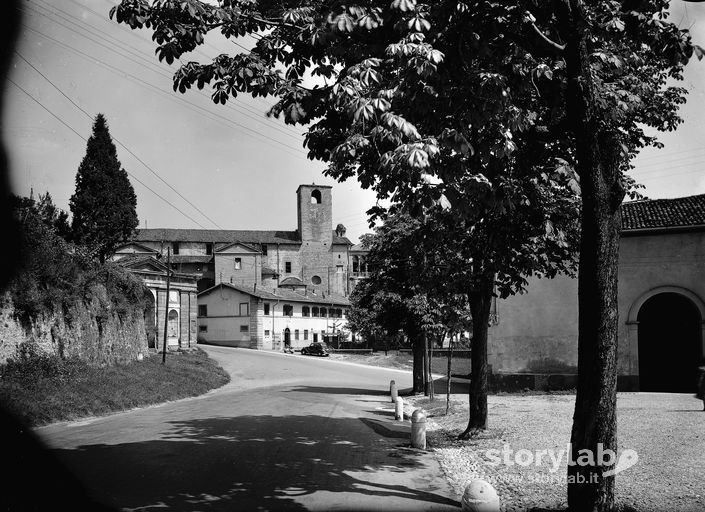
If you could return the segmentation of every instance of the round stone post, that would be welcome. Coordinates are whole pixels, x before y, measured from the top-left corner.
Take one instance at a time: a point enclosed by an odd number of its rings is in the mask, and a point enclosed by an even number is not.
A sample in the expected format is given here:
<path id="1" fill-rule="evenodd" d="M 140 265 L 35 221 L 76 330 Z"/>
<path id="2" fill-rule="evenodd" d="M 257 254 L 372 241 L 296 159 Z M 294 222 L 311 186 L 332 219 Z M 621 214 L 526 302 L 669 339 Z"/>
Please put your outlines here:
<path id="1" fill-rule="evenodd" d="M 411 416 L 411 443 L 412 447 L 426 450 L 426 417 L 421 409 L 415 409 Z"/>
<path id="2" fill-rule="evenodd" d="M 403 404 L 404 406 L 403 398 L 401 397 L 397 397 L 396 401 L 395 410 L 395 419 L 403 421 L 404 419 Z"/>
<path id="3" fill-rule="evenodd" d="M 398 396 L 398 392 L 395 381 L 391 379 L 390 386 L 390 391 L 391 399 L 392 403 L 395 403 Z"/>
<path id="4" fill-rule="evenodd" d="M 477 479 L 469 482 L 465 489 L 461 502 L 461 509 L 465 512 L 499 512 L 500 508 L 499 498 L 494 488 L 486 481 Z"/>

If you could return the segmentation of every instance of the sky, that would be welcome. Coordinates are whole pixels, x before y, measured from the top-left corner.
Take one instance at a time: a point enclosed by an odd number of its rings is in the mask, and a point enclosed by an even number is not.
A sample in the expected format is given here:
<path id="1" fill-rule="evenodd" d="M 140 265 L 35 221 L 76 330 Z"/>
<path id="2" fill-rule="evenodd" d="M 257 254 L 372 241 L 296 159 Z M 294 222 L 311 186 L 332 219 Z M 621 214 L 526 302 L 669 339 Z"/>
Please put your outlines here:
<path id="1" fill-rule="evenodd" d="M 273 99 L 254 99 L 244 95 L 224 106 L 212 104 L 207 91 L 189 91 L 184 95 L 172 91 L 172 76 L 177 67 L 158 62 L 148 31 L 133 31 L 108 19 L 108 11 L 118 0 L 25 0 L 21 3 L 22 27 L 3 101 L 2 137 L 9 154 L 12 187 L 17 194 L 50 192 L 57 206 L 68 211 L 69 198 L 74 192 L 75 176 L 91 132 L 92 119 L 99 111 L 105 115 L 123 167 L 127 170 L 136 193 L 139 227 L 296 230 L 296 188 L 301 184 L 333 185 L 333 223 L 343 223 L 352 242 L 369 231 L 365 211 L 375 204 L 375 194 L 351 180 L 339 184 L 323 175 L 324 164 L 308 160 L 302 146 L 304 130 L 264 116 Z M 664 149 L 648 149 L 636 158 L 633 176 L 647 187 L 641 192 L 650 198 L 666 198 L 705 193 L 705 88 L 705 61 L 693 60 L 686 69 L 684 86 L 689 90 L 688 102 L 681 112 L 685 121 L 677 131 L 660 135 Z M 672 1 L 670 18 L 682 28 L 690 28 L 694 41 L 705 48 L 705 4 Z M 190 58 L 204 62 L 215 54 L 238 52 L 252 43 L 246 39 L 233 42 L 214 36 Z"/>

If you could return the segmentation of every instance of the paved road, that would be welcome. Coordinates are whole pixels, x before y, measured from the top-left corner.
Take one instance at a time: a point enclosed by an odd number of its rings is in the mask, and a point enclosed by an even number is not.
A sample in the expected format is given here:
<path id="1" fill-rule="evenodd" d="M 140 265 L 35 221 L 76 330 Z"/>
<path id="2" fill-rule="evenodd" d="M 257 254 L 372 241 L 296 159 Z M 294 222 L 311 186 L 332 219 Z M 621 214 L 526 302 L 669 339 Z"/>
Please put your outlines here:
<path id="1" fill-rule="evenodd" d="M 146 511 L 357 510 L 458 510 L 458 503 L 432 454 L 409 447 L 409 423 L 394 422 L 393 405 L 388 396 L 390 380 L 394 379 L 402 389 L 411 385 L 410 373 L 301 356 L 205 346 L 205 350 L 233 375 L 231 383 L 204 396 L 81 422 L 50 425 L 37 431 L 100 501 L 118 509 Z"/>

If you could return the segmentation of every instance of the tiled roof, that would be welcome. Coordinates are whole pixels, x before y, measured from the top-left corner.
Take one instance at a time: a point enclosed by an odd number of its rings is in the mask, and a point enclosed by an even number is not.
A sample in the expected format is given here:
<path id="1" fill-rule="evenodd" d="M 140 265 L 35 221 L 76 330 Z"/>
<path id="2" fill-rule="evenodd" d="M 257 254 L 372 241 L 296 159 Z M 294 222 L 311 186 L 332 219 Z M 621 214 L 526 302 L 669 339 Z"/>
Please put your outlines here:
<path id="1" fill-rule="evenodd" d="M 262 269 L 262 275 L 271 275 L 275 276 L 280 274 L 275 270 L 269 267 L 263 266 Z"/>
<path id="2" fill-rule="evenodd" d="M 139 242 L 159 242 L 163 241 L 172 242 L 196 242 L 225 243 L 242 242 L 246 243 L 295 244 L 301 243 L 297 231 L 238 230 L 179 229 L 175 228 L 151 228 L 137 230 L 133 240 Z M 347 237 L 339 237 L 332 230 L 332 243 L 336 244 L 353 245 Z"/>
<path id="3" fill-rule="evenodd" d="M 350 252 L 369 252 L 369 249 L 365 247 L 362 243 L 359 243 L 354 245 L 350 248 Z"/>
<path id="4" fill-rule="evenodd" d="M 278 288 L 274 292 L 261 288 L 256 288 L 226 283 L 221 283 L 213 287 L 198 294 L 200 295 L 207 294 L 221 286 L 230 288 L 263 299 L 294 302 L 299 302 L 326 305 L 331 305 L 350 306 L 349 300 L 344 296 L 332 293 L 330 294 L 326 293 L 319 295 L 311 293 L 305 294 L 288 289 Z"/>
<path id="5" fill-rule="evenodd" d="M 701 226 L 705 227 L 705 194 L 692 196 L 669 199 L 660 199 L 626 202 L 621 205 L 622 223 L 622 231 L 657 229 L 677 228 Z"/>

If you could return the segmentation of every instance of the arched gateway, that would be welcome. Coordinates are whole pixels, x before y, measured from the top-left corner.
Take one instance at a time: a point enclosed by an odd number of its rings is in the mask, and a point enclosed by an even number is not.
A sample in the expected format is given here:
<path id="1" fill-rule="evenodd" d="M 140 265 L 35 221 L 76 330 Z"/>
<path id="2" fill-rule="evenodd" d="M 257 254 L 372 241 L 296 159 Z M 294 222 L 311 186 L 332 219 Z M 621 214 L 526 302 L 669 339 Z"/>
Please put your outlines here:
<path id="1" fill-rule="evenodd" d="M 701 364 L 704 356 L 703 341 L 703 321 L 705 317 L 705 305 L 699 297 L 688 290 L 677 287 L 661 287 L 649 291 L 636 301 L 630 311 L 630 322 L 638 325 L 637 334 L 639 385 L 640 391 L 681 392 L 695 392 L 697 367 Z"/>

